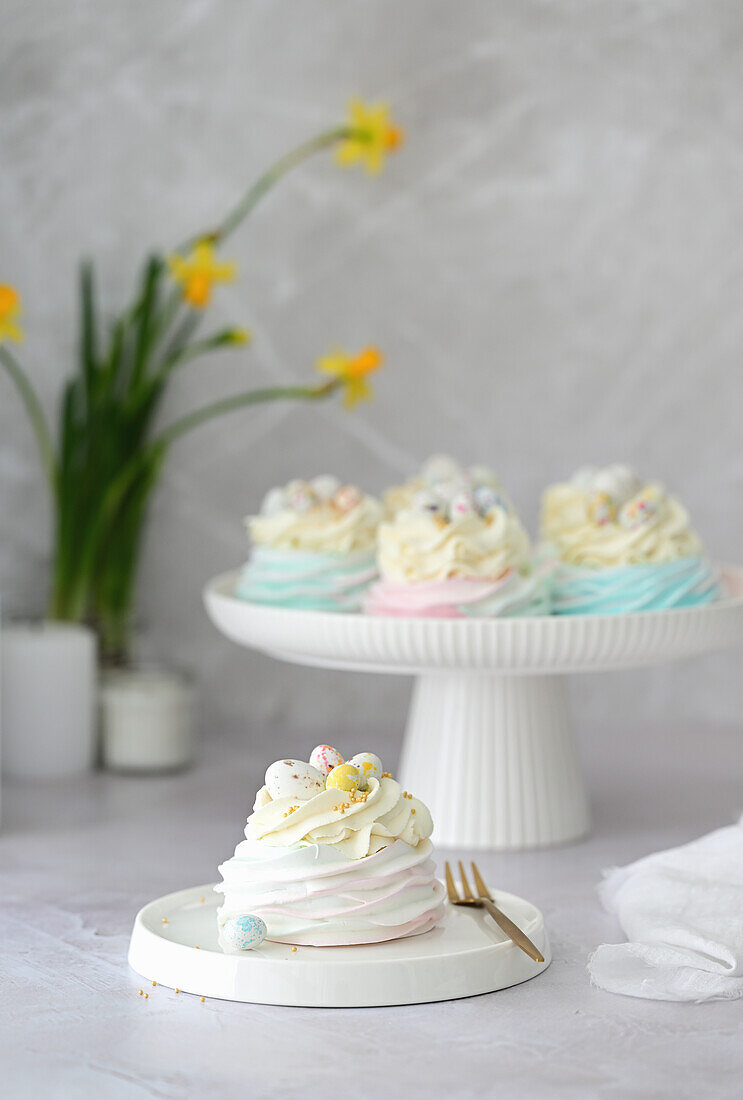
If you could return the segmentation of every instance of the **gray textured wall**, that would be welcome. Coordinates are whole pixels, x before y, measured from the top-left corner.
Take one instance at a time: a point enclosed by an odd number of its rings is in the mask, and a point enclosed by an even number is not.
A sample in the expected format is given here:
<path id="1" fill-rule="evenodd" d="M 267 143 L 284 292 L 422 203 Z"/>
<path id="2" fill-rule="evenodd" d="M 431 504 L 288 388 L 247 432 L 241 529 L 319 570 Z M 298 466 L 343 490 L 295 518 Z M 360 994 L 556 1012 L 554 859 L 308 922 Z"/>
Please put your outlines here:
<path id="1" fill-rule="evenodd" d="M 166 246 L 214 219 L 271 158 L 340 115 L 350 94 L 385 97 L 408 132 L 408 145 L 379 180 L 340 172 L 327 157 L 295 174 L 229 245 L 242 277 L 219 295 L 215 316 L 255 327 L 255 347 L 193 367 L 177 381 L 166 416 L 247 383 L 301 379 L 328 344 L 379 342 L 388 356 L 376 403 L 349 417 L 336 407 L 263 409 L 205 429 L 178 447 L 157 499 L 147 547 L 141 603 L 145 651 L 198 669 L 208 726 L 262 739 L 274 719 L 274 738 L 309 748 L 319 735 L 357 746 L 362 736 L 393 752 L 407 697 L 406 682 L 290 669 L 238 650 L 216 635 L 201 609 L 200 588 L 210 575 L 241 562 L 245 549 L 240 519 L 267 486 L 298 473 L 332 470 L 377 489 L 434 449 L 494 464 L 532 525 L 542 484 L 586 461 L 628 460 L 679 490 L 716 557 L 740 559 L 743 463 L 740 444 L 743 257 L 743 10 L 737 1 L 645 0 L 638 2 L 419 0 L 241 2 L 234 0 L 77 1 L 3 0 L 0 46 L 0 278 L 17 283 L 25 296 L 28 338 L 23 351 L 50 409 L 74 357 L 74 267 L 82 252 L 96 257 L 110 305 L 121 303 L 144 251 L 153 241 Z M 736 653 L 679 668 L 587 679 L 578 684 L 583 728 L 645 726 L 660 716 L 737 722 L 743 698 Z M 47 505 L 28 429 L 8 385 L 0 379 L 0 591 L 12 612 L 36 612 L 44 605 L 49 539 Z"/>

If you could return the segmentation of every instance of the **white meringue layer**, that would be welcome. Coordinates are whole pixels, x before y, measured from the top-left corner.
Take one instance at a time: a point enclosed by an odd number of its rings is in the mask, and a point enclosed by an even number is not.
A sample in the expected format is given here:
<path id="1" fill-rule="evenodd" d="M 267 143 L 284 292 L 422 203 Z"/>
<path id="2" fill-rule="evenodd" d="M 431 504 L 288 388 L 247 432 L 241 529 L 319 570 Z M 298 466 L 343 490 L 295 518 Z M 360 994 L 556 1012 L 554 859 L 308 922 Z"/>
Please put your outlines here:
<path id="1" fill-rule="evenodd" d="M 239 844 L 233 857 L 219 868 L 224 880 L 214 888 L 225 896 L 218 913 L 220 928 L 231 918 L 248 912 L 261 918 L 267 924 L 269 940 L 303 945 L 328 946 L 379 942 L 427 932 L 443 917 L 443 887 L 435 877 L 431 841 L 422 839 L 415 847 L 399 839 L 362 859 L 347 859 L 336 848 L 321 844 L 304 844 L 286 848 L 269 848 L 264 842 L 249 839 Z"/>

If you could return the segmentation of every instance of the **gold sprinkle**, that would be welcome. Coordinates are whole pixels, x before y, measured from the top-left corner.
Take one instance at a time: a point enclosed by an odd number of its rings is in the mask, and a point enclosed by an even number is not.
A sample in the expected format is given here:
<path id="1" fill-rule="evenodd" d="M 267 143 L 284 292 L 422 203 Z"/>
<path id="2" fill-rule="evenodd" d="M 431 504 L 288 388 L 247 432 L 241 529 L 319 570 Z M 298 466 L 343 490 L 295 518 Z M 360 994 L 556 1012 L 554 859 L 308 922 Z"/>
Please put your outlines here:
<path id="1" fill-rule="evenodd" d="M 199 945 L 195 945 L 195 949 L 199 950 L 200 949 Z"/>
<path id="2" fill-rule="evenodd" d="M 382 772 L 382 777 L 385 778 L 392 778 L 392 773 L 388 772 Z"/>
<path id="3" fill-rule="evenodd" d="M 203 996 L 201 996 L 200 1000 L 202 1004 L 203 1003 L 205 1002 L 205 997 Z"/>
<path id="4" fill-rule="evenodd" d="M 163 917 L 162 919 L 162 923 L 168 923 L 168 921 L 167 917 Z"/>
<path id="5" fill-rule="evenodd" d="M 144 998 L 147 999 L 149 998 L 149 993 L 145 992 L 144 994 Z"/>
<path id="6" fill-rule="evenodd" d="M 139 989 L 138 994 L 140 996 L 142 996 L 144 991 L 141 989 Z"/>
<path id="7" fill-rule="evenodd" d="M 205 903 L 205 899 L 206 898 L 202 897 L 198 900 L 200 900 L 200 903 Z"/>
<path id="8" fill-rule="evenodd" d="M 415 812 L 415 808 L 411 808 L 411 815 L 414 815 L 416 811 Z"/>
<path id="9" fill-rule="evenodd" d="M 292 952 L 297 952 L 298 949 L 297 946 L 292 946 L 291 948 Z"/>
<path id="10" fill-rule="evenodd" d="M 177 986 L 174 991 L 177 995 L 180 991 L 178 987 Z"/>
<path id="11" fill-rule="evenodd" d="M 153 980 L 152 982 L 152 986 L 156 988 L 157 982 Z"/>

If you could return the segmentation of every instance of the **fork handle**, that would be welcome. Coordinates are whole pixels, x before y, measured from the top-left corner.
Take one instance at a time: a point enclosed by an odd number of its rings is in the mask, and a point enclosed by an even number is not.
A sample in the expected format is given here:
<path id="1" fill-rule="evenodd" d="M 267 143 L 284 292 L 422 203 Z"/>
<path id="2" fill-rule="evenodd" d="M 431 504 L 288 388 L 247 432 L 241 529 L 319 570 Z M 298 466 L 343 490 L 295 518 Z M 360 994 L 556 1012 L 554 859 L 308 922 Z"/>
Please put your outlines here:
<path id="1" fill-rule="evenodd" d="M 514 944 L 536 962 L 544 962 L 544 957 L 533 943 L 518 926 L 511 921 L 492 901 L 482 896 L 479 900 L 496 923 Z"/>

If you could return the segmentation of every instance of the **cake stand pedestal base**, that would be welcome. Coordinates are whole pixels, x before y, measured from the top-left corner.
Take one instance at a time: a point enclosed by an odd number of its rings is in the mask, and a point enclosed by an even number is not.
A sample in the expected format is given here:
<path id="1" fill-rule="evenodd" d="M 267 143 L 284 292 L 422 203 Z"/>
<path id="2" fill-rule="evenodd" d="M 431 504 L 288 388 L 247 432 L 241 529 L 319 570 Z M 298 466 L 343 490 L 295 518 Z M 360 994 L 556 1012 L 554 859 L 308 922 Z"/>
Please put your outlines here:
<path id="1" fill-rule="evenodd" d="M 590 823 L 587 801 L 569 714 L 565 678 L 558 675 L 505 676 L 485 673 L 437 671 L 417 677 L 401 758 L 400 780 L 405 788 L 413 791 L 429 806 L 435 825 L 434 839 L 438 846 L 473 849 L 517 849 L 568 842 L 587 834 Z"/>
<path id="2" fill-rule="evenodd" d="M 587 804 L 566 701 L 566 675 L 637 667 L 708 653 L 743 640 L 743 567 L 722 568 L 727 597 L 706 605 L 623 615 L 543 616 L 485 619 L 424 619 L 301 611 L 257 606 L 235 597 L 238 573 L 216 577 L 205 589 L 206 606 L 219 629 L 231 639 L 283 660 L 317 667 L 413 676 L 417 679 L 402 752 L 400 773 L 403 784 L 430 806 L 435 824 L 434 839 L 439 845 L 462 849 L 519 849 L 565 843 L 583 836 L 590 828 Z"/>

